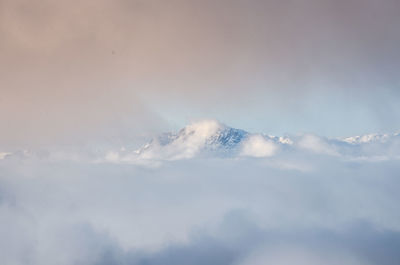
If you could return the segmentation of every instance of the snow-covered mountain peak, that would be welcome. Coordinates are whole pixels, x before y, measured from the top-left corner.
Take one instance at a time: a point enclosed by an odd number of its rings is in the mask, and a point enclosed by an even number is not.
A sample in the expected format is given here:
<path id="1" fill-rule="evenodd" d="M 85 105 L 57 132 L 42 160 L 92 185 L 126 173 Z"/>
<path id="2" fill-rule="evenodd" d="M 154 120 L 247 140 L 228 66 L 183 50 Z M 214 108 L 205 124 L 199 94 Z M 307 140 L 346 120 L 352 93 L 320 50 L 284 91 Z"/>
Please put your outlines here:
<path id="1" fill-rule="evenodd" d="M 215 120 L 202 120 L 188 125 L 176 133 L 166 133 L 154 139 L 137 151 L 135 152 L 142 158 L 156 158 L 173 160 L 193 157 L 203 151 L 228 155 L 232 155 L 233 153 L 237 153 L 240 143 L 250 134 L 246 131 L 229 127 Z"/>
<path id="2" fill-rule="evenodd" d="M 163 134 L 155 139 L 153 139 L 149 145 L 157 143 L 163 146 L 174 144 L 183 144 L 193 146 L 205 146 L 209 147 L 218 145 L 220 147 L 233 147 L 249 134 L 246 131 L 229 127 L 215 120 L 201 120 L 203 121 L 196 122 L 186 126 L 177 133 L 167 133 Z"/>

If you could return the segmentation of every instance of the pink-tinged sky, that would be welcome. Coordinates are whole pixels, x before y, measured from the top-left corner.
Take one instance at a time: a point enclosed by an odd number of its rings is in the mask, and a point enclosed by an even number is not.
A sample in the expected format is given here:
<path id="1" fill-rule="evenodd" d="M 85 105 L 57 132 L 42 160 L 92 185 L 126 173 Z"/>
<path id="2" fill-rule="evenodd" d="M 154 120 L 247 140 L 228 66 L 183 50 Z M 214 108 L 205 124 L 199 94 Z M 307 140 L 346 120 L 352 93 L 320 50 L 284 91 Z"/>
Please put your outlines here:
<path id="1" fill-rule="evenodd" d="M 274 133 L 308 131 L 331 135 L 346 135 L 376 131 L 394 131 L 399 129 L 400 70 L 400 2 L 396 0 L 372 1 L 363 0 L 329 1 L 306 0 L 288 1 L 175 1 L 86 0 L 58 1 L 0 0 L 0 125 L 2 145 L 24 145 L 82 141 L 92 137 L 121 138 L 183 125 L 188 119 L 204 117 L 217 118 L 233 126 Z"/>

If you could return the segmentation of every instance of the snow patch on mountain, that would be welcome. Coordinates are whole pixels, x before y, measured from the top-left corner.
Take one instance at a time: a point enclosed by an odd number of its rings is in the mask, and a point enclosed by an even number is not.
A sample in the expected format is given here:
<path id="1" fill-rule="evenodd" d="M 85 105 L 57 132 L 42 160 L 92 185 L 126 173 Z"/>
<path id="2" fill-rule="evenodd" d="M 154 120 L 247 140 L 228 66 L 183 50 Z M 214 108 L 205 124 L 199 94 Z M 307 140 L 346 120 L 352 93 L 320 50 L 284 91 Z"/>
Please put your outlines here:
<path id="1" fill-rule="evenodd" d="M 368 135 L 356 136 L 348 137 L 342 140 L 345 142 L 352 144 L 363 144 L 367 143 L 376 142 L 384 143 L 388 141 L 391 137 L 391 135 L 387 134 L 381 134 L 383 135 L 377 134 L 366 134 Z"/>

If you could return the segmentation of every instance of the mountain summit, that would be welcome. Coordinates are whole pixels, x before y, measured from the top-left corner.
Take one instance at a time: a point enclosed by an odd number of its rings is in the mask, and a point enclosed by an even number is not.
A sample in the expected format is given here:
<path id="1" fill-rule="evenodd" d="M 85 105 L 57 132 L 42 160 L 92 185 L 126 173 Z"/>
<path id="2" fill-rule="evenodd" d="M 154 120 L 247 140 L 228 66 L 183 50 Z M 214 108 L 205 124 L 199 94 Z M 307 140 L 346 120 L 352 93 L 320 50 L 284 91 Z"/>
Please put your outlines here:
<path id="1" fill-rule="evenodd" d="M 176 133 L 166 133 L 155 138 L 135 152 L 138 157 L 142 159 L 172 160 L 187 159 L 197 156 L 204 156 L 233 157 L 238 156 L 261 157 L 268 157 L 273 155 L 279 150 L 281 145 L 290 145 L 294 143 L 291 139 L 283 137 L 278 137 L 261 134 L 250 133 L 246 131 L 229 127 L 215 120 L 202 120 L 188 125 Z"/>
<path id="2" fill-rule="evenodd" d="M 231 128 L 215 120 L 205 120 L 193 123 L 185 127 L 176 133 L 165 133 L 154 139 L 138 150 L 136 152 L 140 157 L 145 158 L 155 157 L 164 158 L 171 160 L 190 158 L 200 153 L 232 155 L 232 154 L 237 153 L 241 143 L 248 138 L 249 133 L 243 130 Z"/>
<path id="3" fill-rule="evenodd" d="M 165 133 L 153 139 L 141 148 L 134 152 L 138 159 L 151 160 L 174 160 L 187 159 L 195 157 L 234 157 L 239 156 L 262 157 L 272 156 L 279 150 L 279 146 L 293 144 L 290 139 L 282 137 L 276 137 L 260 134 L 249 133 L 243 130 L 229 127 L 215 120 L 202 120 L 188 125 L 176 133 Z M 118 158 L 117 154 L 112 154 L 110 158 Z M 133 159 L 131 154 L 128 159 Z"/>

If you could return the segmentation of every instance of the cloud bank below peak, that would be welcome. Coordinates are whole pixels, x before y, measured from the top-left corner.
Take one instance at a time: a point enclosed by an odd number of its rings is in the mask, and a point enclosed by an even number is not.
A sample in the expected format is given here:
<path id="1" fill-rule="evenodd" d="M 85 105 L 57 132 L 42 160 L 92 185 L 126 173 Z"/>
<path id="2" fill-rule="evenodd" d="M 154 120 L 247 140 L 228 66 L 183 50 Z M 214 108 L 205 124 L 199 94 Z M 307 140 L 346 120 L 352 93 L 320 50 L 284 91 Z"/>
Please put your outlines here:
<path id="1" fill-rule="evenodd" d="M 164 166 L 149 168 L 131 164 L 57 160 L 27 158 L 23 160 L 9 155 L 0 161 L 0 233 L 5 236 L 0 238 L 0 259 L 7 264 L 115 265 L 119 264 L 150 265 L 176 264 L 181 265 L 193 264 L 200 265 L 218 264 L 227 265 L 292 264 L 298 262 L 308 264 L 397 265 L 400 257 L 398 251 L 400 240 L 398 177 L 400 163 L 391 159 L 372 164 L 368 161 L 345 161 L 333 155 L 315 155 L 310 151 L 294 154 L 291 150 L 287 156 L 293 160 L 277 159 L 283 149 L 270 158 L 249 159 L 243 157 L 232 159 L 192 159 L 164 161 Z M 32 155 L 26 152 L 20 154 L 20 158 Z"/>

